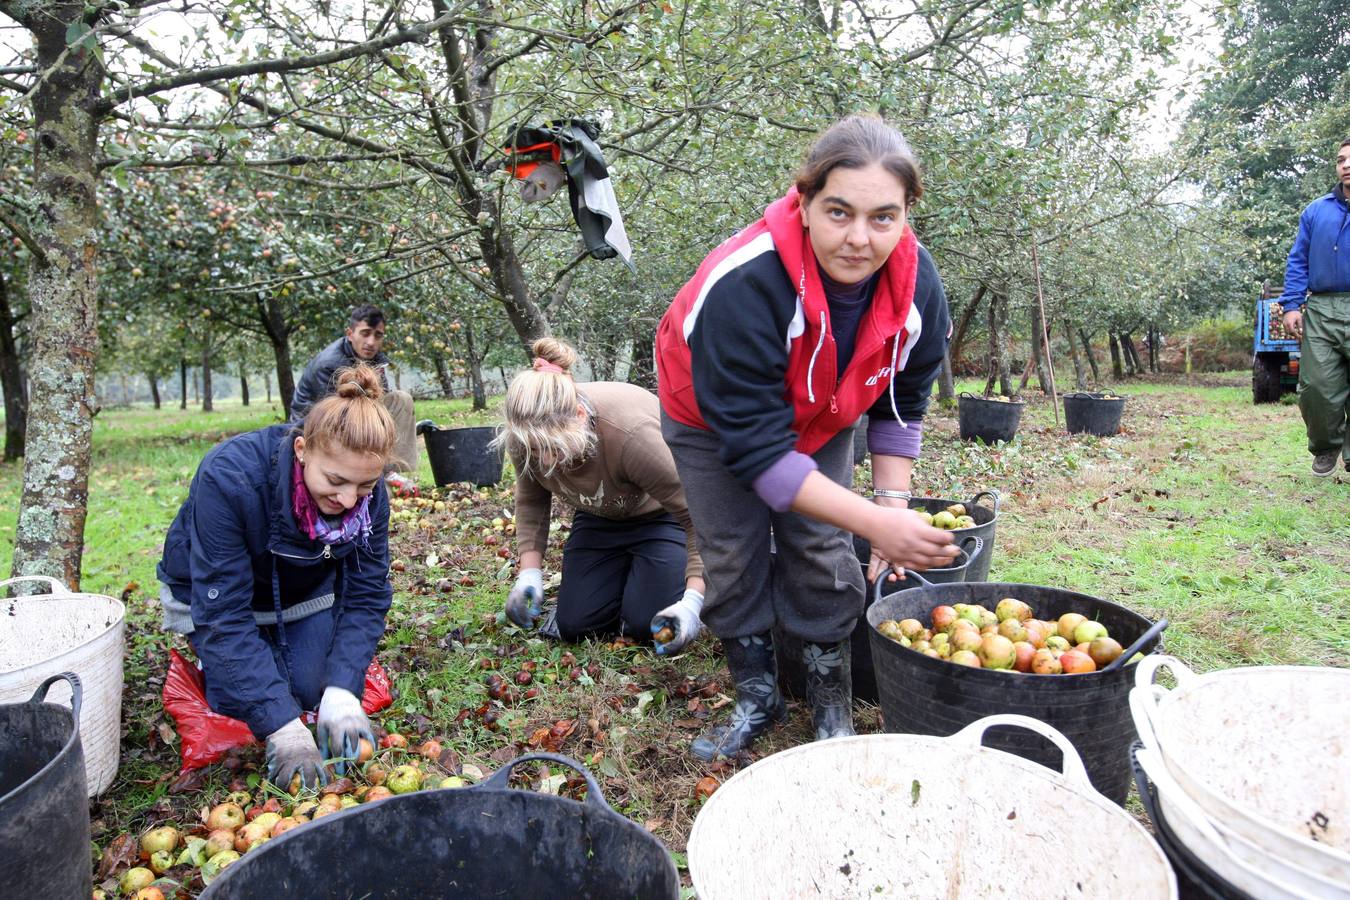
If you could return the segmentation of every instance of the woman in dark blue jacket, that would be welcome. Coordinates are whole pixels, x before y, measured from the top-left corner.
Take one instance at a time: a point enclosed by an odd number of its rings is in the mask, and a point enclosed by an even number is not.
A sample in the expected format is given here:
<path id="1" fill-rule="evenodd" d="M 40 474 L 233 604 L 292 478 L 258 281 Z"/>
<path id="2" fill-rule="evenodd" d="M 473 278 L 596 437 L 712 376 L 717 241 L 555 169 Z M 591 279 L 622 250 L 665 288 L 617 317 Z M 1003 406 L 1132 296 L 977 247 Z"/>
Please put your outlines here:
<path id="1" fill-rule="evenodd" d="M 382 391 L 377 371 L 360 365 L 337 373 L 337 392 L 314 406 L 302 426 L 278 425 L 230 438 L 211 450 L 200 464 L 187 498 L 169 530 L 158 569 L 166 629 L 187 635 L 202 664 L 208 703 L 215 712 L 244 721 L 266 743 L 270 779 L 287 786 L 297 772 L 308 785 L 324 781 L 323 759 L 354 756 L 361 738 L 372 739 L 370 723 L 359 703 L 366 671 L 381 636 L 393 593 L 388 580 L 388 500 L 381 476 L 394 444 L 395 426 L 379 400 Z M 318 744 L 300 718 L 302 711 L 318 707 Z"/>

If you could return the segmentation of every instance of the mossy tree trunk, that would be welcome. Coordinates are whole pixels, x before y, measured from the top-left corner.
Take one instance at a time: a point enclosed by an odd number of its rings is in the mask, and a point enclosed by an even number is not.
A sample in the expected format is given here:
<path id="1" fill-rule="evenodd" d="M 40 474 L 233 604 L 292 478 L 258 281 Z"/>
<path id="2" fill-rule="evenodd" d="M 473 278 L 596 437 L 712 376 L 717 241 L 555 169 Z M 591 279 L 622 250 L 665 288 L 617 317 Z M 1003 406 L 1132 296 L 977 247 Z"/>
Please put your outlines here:
<path id="1" fill-rule="evenodd" d="M 23 376 L 14 334 L 14 318 L 9 301 L 6 280 L 0 275 L 0 390 L 4 394 L 5 432 L 4 461 L 14 461 L 24 456 L 27 412 L 27 401 L 24 389 Z"/>
<path id="2" fill-rule="evenodd" d="M 31 223 L 33 236 L 43 253 L 34 255 L 27 284 L 32 317 L 31 388 L 23 484 L 12 562 L 13 575 L 40 574 L 55 576 L 74 588 L 80 581 L 94 407 L 94 375 L 97 346 L 97 232 L 96 155 L 103 67 L 85 41 L 67 46 L 67 34 L 85 27 L 89 6 L 82 2 L 3 2 L 0 8 L 25 26 L 35 43 L 37 68 L 42 73 L 32 97 L 35 135 Z"/>

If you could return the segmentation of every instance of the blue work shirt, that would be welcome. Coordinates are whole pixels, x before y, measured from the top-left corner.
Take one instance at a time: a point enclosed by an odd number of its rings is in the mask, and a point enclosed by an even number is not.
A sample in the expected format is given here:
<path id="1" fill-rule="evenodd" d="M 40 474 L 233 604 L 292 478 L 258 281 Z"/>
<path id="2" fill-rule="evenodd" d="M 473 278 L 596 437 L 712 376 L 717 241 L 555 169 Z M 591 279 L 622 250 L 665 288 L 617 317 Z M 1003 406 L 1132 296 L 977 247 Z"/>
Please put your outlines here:
<path id="1" fill-rule="evenodd" d="M 1288 256 L 1283 294 L 1279 301 L 1285 312 L 1303 306 L 1309 293 L 1316 294 L 1350 292 L 1350 210 L 1338 185 L 1336 190 L 1310 203 L 1301 214 L 1296 238 Z"/>

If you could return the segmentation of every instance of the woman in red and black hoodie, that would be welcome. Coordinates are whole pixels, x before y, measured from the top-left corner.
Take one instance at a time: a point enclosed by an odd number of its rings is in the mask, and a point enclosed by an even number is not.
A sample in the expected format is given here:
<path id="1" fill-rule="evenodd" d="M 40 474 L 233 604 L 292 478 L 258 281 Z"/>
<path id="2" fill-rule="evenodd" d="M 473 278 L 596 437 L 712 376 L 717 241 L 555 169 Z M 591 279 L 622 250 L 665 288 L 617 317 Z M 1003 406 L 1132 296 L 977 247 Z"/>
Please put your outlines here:
<path id="1" fill-rule="evenodd" d="M 833 125 L 815 142 L 793 187 L 756 222 L 711 252 L 662 318 L 656 341 L 663 435 L 676 460 L 703 557 L 707 590 L 703 622 L 722 639 L 738 696 L 731 722 L 693 741 L 692 752 L 705 760 L 738 752 L 787 714 L 777 687 L 772 635 L 775 626 L 803 641 L 807 685 L 817 740 L 852 734 L 849 636 L 864 607 L 864 583 L 848 532 L 872 542 L 871 579 L 885 564 L 921 569 L 947 564 L 957 553 L 946 532 L 930 527 L 906 509 L 913 461 L 919 457 L 923 414 L 950 334 L 950 319 L 940 277 L 906 221 L 908 210 L 923 192 L 917 163 L 903 137 L 876 117 L 852 116 Z M 864 413 L 869 415 L 868 444 L 873 459 L 874 501 L 851 492 L 854 426 Z M 770 533 L 777 550 L 771 566 Z"/>

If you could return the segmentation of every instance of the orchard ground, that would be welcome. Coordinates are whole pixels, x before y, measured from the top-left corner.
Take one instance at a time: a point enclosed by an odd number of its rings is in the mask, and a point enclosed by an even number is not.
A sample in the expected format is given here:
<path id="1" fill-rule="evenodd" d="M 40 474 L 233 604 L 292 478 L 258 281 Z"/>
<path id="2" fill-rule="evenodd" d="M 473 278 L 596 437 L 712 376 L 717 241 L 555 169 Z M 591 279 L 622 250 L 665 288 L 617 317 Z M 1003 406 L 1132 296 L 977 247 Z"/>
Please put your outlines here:
<path id="1" fill-rule="evenodd" d="M 931 409 L 915 483 L 917 493 L 964 499 L 990 486 L 1004 495 L 991 579 L 1068 588 L 1121 602 L 1152 618 L 1167 616 L 1166 649 L 1199 670 L 1250 664 L 1350 665 L 1350 475 L 1313 479 L 1297 407 L 1251 405 L 1249 375 L 1237 374 L 1129 380 L 1112 388 L 1128 398 L 1124 434 L 1107 439 L 1064 434 L 1047 399 L 1030 397 L 1017 441 L 994 449 L 960 442 L 954 410 Z M 658 835 L 682 865 L 686 838 L 700 804 L 695 785 L 707 777 L 724 780 L 738 763 L 701 764 L 687 754 L 688 743 L 705 725 L 726 715 L 732 688 L 711 636 L 676 660 L 659 660 L 645 648 L 595 641 L 568 648 L 544 642 L 503 623 L 499 610 L 514 573 L 509 474 L 496 489 L 427 491 L 428 505 L 405 504 L 390 527 L 396 594 L 378 656 L 397 688 L 394 703 L 375 723 L 417 741 L 435 736 L 443 745 L 440 767 L 484 774 L 534 745 L 559 750 L 591 766 L 612 806 Z M 257 789 L 259 750 L 180 779 L 177 735 L 159 700 L 169 649 L 185 643 L 160 631 L 154 568 L 162 539 L 202 455 L 223 437 L 277 421 L 281 408 L 257 403 L 247 408 L 223 403 L 217 412 L 135 409 L 106 410 L 97 417 L 82 589 L 122 597 L 128 609 L 121 769 L 113 788 L 91 805 L 95 843 L 108 852 L 118 836 L 166 822 L 191 823 L 239 779 Z M 8 571 L 20 490 L 21 468 L 0 465 L 0 570 Z M 495 670 L 510 680 L 526 661 L 535 661 L 534 698 L 518 685 L 508 707 L 490 699 L 485 677 Z M 418 404 L 418 415 L 448 425 L 491 423 L 495 413 L 470 413 L 466 401 Z M 794 706 L 790 723 L 760 743 L 755 757 L 809 740 L 809 711 Z M 557 508 L 547 570 L 556 574 L 568 516 Z M 534 787 L 572 793 L 579 783 L 535 769 Z M 859 730 L 877 730 L 877 710 L 859 707 Z M 420 483 L 432 487 L 429 468 L 423 458 Z M 858 469 L 859 486 L 871 481 L 865 466 Z"/>

